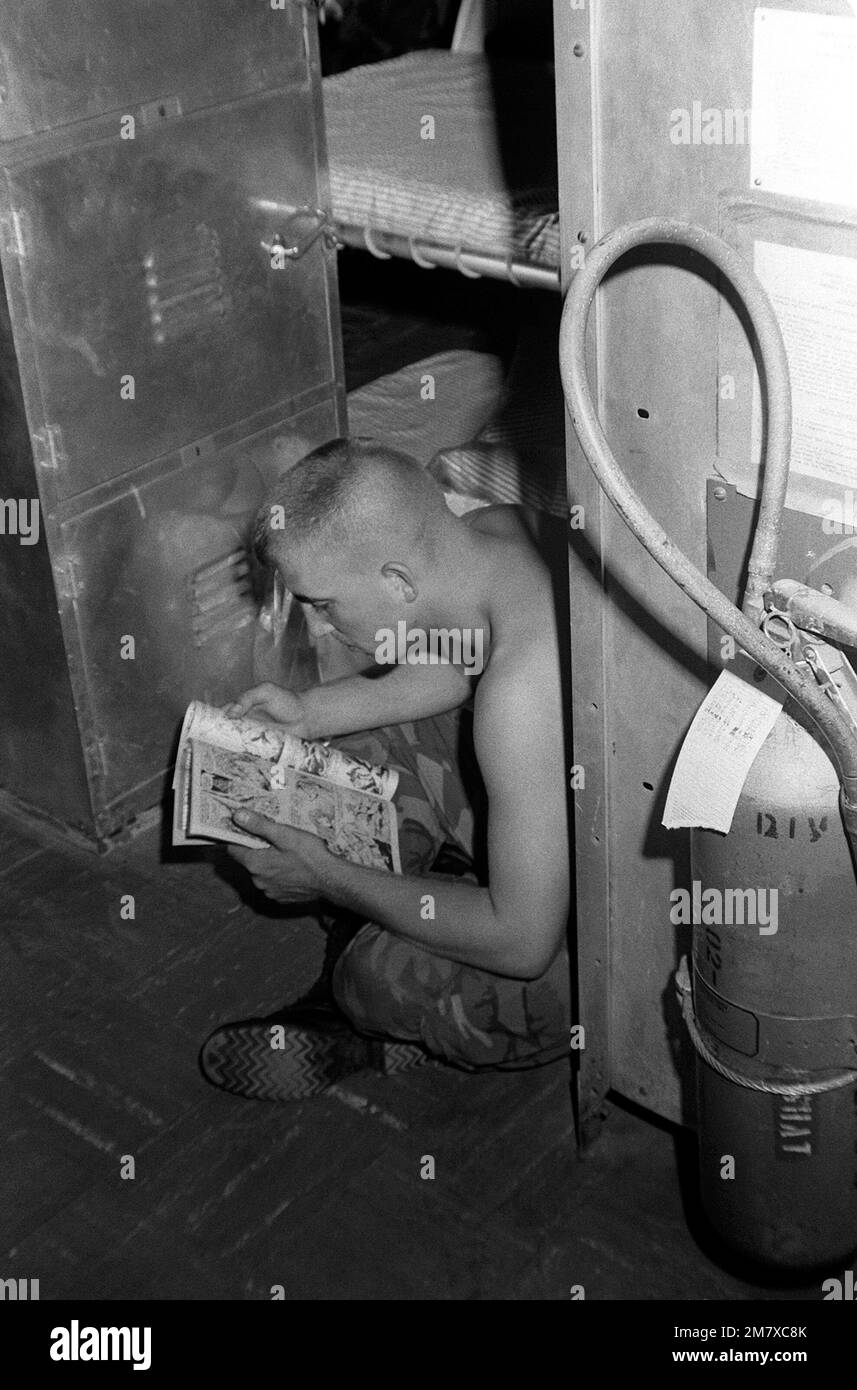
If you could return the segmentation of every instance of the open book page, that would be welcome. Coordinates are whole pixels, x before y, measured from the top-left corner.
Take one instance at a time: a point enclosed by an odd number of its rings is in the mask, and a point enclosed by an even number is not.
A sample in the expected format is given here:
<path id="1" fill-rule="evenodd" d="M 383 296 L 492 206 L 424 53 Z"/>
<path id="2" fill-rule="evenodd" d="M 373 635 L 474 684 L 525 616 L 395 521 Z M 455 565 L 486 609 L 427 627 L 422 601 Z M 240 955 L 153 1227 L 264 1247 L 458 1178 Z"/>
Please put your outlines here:
<path id="1" fill-rule="evenodd" d="M 182 728 L 173 786 L 175 791 L 181 774 L 181 751 L 189 741 L 196 740 L 236 753 L 244 753 L 277 761 L 280 769 L 291 768 L 324 778 L 346 788 L 369 792 L 388 800 L 392 798 L 398 782 L 398 773 L 395 769 L 376 766 L 323 743 L 299 739 L 276 726 L 249 719 L 231 719 L 216 708 L 195 701 L 189 705 Z"/>
<path id="2" fill-rule="evenodd" d="M 210 844 L 210 840 L 202 837 L 191 837 L 187 830 L 190 815 L 191 743 L 185 743 L 181 747 L 177 757 L 173 783 L 173 800 L 172 845 L 178 847 L 189 845 L 203 845 Z"/>
<path id="3" fill-rule="evenodd" d="M 275 784 L 271 785 L 273 762 L 192 739 L 191 748 L 190 806 L 187 827 L 188 836 L 202 836 L 256 848 L 268 848 L 268 842 L 240 831 L 231 820 L 236 809 L 250 809 L 273 820 L 320 836 L 331 852 L 368 867 L 401 873 L 395 806 L 390 801 L 371 793 L 339 786 L 313 774 L 291 768 L 279 769 Z"/>

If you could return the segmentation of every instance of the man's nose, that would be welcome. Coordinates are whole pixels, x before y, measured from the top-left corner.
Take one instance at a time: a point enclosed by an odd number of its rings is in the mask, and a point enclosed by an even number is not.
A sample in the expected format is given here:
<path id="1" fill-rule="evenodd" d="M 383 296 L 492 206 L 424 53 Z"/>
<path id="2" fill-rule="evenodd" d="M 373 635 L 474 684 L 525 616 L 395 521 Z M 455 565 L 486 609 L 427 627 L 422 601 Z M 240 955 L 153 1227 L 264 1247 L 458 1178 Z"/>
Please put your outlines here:
<path id="1" fill-rule="evenodd" d="M 308 629 L 311 639 L 316 640 L 334 631 L 333 625 L 325 618 L 320 615 L 308 606 L 304 608 Z"/>

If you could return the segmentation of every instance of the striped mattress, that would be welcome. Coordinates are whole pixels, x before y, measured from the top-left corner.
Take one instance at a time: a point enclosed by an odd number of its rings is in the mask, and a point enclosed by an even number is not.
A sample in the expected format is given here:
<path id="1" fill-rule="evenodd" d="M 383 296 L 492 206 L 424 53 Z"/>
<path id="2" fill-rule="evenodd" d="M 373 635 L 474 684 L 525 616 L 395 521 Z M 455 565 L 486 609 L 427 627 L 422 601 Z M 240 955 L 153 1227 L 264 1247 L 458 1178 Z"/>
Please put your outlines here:
<path id="1" fill-rule="evenodd" d="M 348 393 L 349 434 L 380 439 L 420 460 L 439 481 L 453 506 L 452 494 L 475 501 L 525 504 L 554 515 L 568 517 L 565 475 L 564 413 L 558 380 L 522 357 L 505 380 L 501 360 L 490 354 L 456 349 L 421 360 Z M 424 389 L 430 380 L 433 400 L 426 401 Z"/>
<path id="2" fill-rule="evenodd" d="M 323 83 L 333 218 L 342 227 L 357 227 L 448 247 L 558 268 L 560 261 L 553 70 L 547 63 L 494 61 L 482 54 L 426 50 L 325 78 Z"/>

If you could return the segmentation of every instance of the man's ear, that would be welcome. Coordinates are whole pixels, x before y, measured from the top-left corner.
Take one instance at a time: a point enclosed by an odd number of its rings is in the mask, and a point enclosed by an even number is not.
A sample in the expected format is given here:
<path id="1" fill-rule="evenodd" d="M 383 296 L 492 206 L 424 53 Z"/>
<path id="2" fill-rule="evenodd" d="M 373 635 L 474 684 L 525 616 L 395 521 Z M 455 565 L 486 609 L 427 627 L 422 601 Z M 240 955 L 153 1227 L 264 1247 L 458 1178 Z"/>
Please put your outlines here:
<path id="1" fill-rule="evenodd" d="M 419 588 L 415 577 L 408 565 L 403 562 L 389 561 L 382 566 L 381 573 L 386 583 L 398 600 L 408 603 L 414 602 L 418 596 Z"/>

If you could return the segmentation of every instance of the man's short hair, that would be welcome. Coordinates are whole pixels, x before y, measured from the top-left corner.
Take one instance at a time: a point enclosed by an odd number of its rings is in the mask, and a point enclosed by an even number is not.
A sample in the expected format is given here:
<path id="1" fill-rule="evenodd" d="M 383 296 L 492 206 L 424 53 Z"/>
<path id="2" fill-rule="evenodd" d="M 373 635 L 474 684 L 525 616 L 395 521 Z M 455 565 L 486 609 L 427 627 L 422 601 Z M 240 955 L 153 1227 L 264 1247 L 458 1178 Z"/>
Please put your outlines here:
<path id="1" fill-rule="evenodd" d="M 356 545 L 389 536 L 419 547 L 429 539 L 433 520 L 446 511 L 442 492 L 427 471 L 413 458 L 372 438 L 337 438 L 312 451 L 283 474 L 265 500 L 256 517 L 253 540 L 256 553 L 263 562 L 272 564 L 279 547 L 314 542 L 323 536 L 339 546 Z"/>

